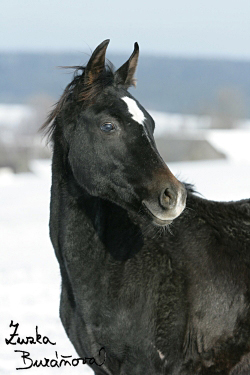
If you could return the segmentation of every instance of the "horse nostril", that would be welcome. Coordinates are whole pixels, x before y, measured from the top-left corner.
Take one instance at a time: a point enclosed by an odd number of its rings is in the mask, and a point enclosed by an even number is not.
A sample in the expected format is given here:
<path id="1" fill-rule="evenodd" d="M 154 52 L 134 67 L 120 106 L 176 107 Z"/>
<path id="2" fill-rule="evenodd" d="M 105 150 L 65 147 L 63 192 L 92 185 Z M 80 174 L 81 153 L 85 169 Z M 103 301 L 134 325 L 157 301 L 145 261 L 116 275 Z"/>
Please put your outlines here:
<path id="1" fill-rule="evenodd" d="M 160 197 L 160 201 L 161 205 L 164 209 L 168 208 L 172 208 L 173 207 L 175 203 L 174 194 L 171 190 L 170 188 L 167 188 L 163 190 Z"/>
<path id="2" fill-rule="evenodd" d="M 163 192 L 163 197 L 166 202 L 169 203 L 170 203 L 171 198 L 171 194 L 169 193 L 169 189 L 165 189 L 164 194 Z"/>

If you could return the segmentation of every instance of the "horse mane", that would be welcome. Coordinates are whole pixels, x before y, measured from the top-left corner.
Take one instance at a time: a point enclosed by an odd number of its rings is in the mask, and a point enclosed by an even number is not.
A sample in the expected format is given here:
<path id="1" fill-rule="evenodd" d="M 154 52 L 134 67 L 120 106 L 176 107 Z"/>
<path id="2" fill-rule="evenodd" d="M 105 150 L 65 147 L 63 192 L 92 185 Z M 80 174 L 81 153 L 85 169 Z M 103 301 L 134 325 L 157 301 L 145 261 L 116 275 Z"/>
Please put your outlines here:
<path id="1" fill-rule="evenodd" d="M 97 79 L 93 83 L 89 85 L 84 84 L 84 79 L 86 68 L 85 66 L 64 66 L 60 68 L 67 69 L 74 69 L 73 79 L 66 87 L 58 102 L 55 103 L 54 107 L 41 127 L 40 130 L 47 139 L 48 144 L 53 138 L 54 131 L 56 127 L 56 122 L 55 120 L 58 115 L 63 109 L 67 103 L 71 102 L 82 102 L 89 103 L 94 100 L 97 95 L 106 87 L 112 84 L 114 80 L 114 68 L 113 64 L 108 60 L 104 69 Z"/>

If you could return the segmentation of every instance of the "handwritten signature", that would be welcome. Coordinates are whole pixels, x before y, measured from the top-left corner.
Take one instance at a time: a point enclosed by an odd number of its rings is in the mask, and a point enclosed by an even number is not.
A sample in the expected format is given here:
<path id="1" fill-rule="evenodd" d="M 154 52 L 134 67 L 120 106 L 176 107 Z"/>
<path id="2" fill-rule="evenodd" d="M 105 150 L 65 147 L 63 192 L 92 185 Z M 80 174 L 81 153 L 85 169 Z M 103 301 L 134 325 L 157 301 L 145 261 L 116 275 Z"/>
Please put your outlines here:
<path id="1" fill-rule="evenodd" d="M 72 355 L 60 355 L 60 359 L 56 350 L 55 352 L 55 358 L 49 358 L 37 359 L 35 360 L 31 358 L 30 352 L 23 350 L 13 350 L 17 353 L 21 353 L 21 356 L 23 367 L 17 367 L 16 370 L 27 369 L 34 367 L 54 367 L 71 366 L 75 367 L 79 365 L 83 365 L 85 364 L 101 366 L 105 363 L 106 359 L 106 352 L 104 347 L 101 347 L 98 354 L 98 359 L 93 357 L 73 358 Z M 38 331 L 38 326 L 35 327 L 35 336 L 27 336 L 24 338 L 20 337 L 19 332 L 18 334 L 19 323 L 14 323 L 12 319 L 9 327 L 14 329 L 9 338 L 5 338 L 6 345 L 16 345 L 45 344 L 56 345 L 56 343 L 51 340 L 46 336 L 41 335 Z"/>

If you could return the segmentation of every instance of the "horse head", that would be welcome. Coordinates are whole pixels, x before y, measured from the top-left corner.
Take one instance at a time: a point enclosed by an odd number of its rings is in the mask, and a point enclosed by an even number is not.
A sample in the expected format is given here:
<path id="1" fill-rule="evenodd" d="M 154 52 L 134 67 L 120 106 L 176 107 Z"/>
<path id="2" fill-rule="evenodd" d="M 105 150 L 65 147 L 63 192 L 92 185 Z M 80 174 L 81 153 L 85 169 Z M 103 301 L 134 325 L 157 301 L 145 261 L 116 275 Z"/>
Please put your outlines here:
<path id="1" fill-rule="evenodd" d="M 184 187 L 171 172 L 159 154 L 157 150 L 153 135 L 155 124 L 151 116 L 139 102 L 128 92 L 128 88 L 136 83 L 134 77 L 138 60 L 139 52 L 139 44 L 135 43 L 133 52 L 129 59 L 116 71 L 109 65 L 105 64 L 105 55 L 109 40 L 106 40 L 96 48 L 85 67 L 78 67 L 77 72 L 73 80 L 66 88 L 60 100 L 48 119 L 45 128 L 53 121 L 49 129 L 52 133 L 53 143 L 59 142 L 64 148 L 64 156 L 67 164 L 71 171 L 76 184 L 89 194 L 112 202 L 133 213 L 147 218 L 155 224 L 162 226 L 166 225 L 179 216 L 185 207 L 186 191 Z"/>

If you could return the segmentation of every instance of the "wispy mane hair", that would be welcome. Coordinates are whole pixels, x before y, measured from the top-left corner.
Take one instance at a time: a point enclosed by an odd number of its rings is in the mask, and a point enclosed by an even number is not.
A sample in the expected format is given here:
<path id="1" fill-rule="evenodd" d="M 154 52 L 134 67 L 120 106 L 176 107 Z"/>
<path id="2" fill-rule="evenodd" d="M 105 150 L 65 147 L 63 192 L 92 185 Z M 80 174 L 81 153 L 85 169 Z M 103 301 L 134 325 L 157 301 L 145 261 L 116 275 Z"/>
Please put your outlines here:
<path id="1" fill-rule="evenodd" d="M 94 82 L 90 84 L 84 84 L 84 80 L 86 69 L 86 67 L 82 66 L 64 66 L 60 68 L 67 69 L 74 69 L 73 79 L 66 87 L 58 102 L 54 106 L 54 107 L 41 127 L 40 131 L 47 137 L 48 143 L 52 140 L 54 131 L 56 126 L 56 122 L 55 120 L 58 115 L 63 109 L 66 103 L 72 102 L 70 103 L 84 102 L 88 105 L 93 102 L 96 96 L 106 87 L 110 85 L 114 82 L 114 68 L 113 64 L 109 61 L 106 62 L 105 68 L 102 72 Z"/>

